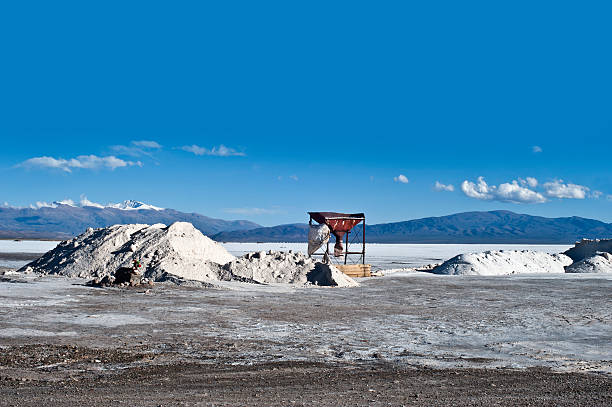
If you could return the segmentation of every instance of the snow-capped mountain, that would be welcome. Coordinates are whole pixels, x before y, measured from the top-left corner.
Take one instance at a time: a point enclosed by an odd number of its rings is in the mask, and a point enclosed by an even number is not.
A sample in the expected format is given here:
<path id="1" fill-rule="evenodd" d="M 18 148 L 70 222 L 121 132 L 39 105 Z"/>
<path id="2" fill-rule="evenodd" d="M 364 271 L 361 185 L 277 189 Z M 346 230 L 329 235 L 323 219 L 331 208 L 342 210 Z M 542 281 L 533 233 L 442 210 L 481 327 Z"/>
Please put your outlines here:
<path id="1" fill-rule="evenodd" d="M 55 201 L 51 203 L 39 202 L 24 208 L 13 207 L 7 204 L 0 205 L 0 238 L 67 238 L 81 233 L 89 227 L 104 227 L 116 224 L 141 223 L 148 224 L 163 223 L 168 225 L 177 221 L 190 222 L 204 234 L 211 235 L 224 231 L 252 229 L 261 226 L 247 220 L 229 220 L 217 219 L 194 213 L 186 213 L 170 209 L 162 208 L 134 200 L 127 200 L 121 203 L 104 205 L 90 201 L 83 197 L 79 203 L 69 200 Z"/>
<path id="2" fill-rule="evenodd" d="M 126 200 L 121 203 L 113 204 L 109 204 L 105 207 L 109 208 L 113 208 L 123 210 L 154 210 L 158 211 L 165 210 L 162 208 L 148 204 L 139 201 L 131 200 Z"/>
<path id="3" fill-rule="evenodd" d="M 32 209 L 49 208 L 56 208 L 62 205 L 66 206 L 77 207 L 111 208 L 123 210 L 162 210 L 166 209 L 134 200 L 126 200 L 120 203 L 110 203 L 105 205 L 88 200 L 86 197 L 82 197 L 81 201 L 77 203 L 70 199 L 67 199 L 58 201 L 54 201 L 50 203 L 46 202 L 37 202 L 28 206 Z M 6 207 L 11 207 L 8 203 L 3 206 Z M 12 207 L 18 209 L 23 209 L 18 207 Z"/>

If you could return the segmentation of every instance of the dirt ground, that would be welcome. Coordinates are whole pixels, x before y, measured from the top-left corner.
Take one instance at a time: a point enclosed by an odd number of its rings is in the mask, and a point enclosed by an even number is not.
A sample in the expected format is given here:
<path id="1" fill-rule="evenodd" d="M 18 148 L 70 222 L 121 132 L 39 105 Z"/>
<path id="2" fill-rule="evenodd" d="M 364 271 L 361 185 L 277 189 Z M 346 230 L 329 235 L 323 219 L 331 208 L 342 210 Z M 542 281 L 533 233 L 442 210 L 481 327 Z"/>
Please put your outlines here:
<path id="1" fill-rule="evenodd" d="M 74 348 L 34 347 L 10 349 L 11 354 L 31 362 L 43 355 L 41 363 L 50 361 L 45 359 L 66 360 L 66 352 L 71 363 L 37 369 L 36 377 L 29 376 L 28 369 L 21 370 L 22 377 L 4 378 L 0 382 L 0 406 L 29 406 L 52 405 L 80 406 L 87 405 L 170 406 L 228 406 L 232 405 L 253 406 L 286 405 L 305 406 L 389 406 L 609 406 L 612 401 L 612 384 L 609 378 L 586 374 L 552 374 L 548 369 L 507 370 L 406 368 L 387 363 L 341 364 L 298 362 L 275 362 L 251 365 L 203 364 L 151 364 L 123 369 L 112 368 L 114 364 L 133 360 L 134 355 L 127 356 L 123 353 Z M 56 375 L 58 369 L 71 369 L 70 364 L 78 364 L 78 369 Z M 23 366 L 23 362 L 17 360 L 15 365 Z M 12 363 L 4 357 L 2 363 Z"/>
<path id="2" fill-rule="evenodd" d="M 286 286 L 248 286 L 237 284 L 227 289 L 206 289 L 166 285 L 148 289 L 87 288 L 82 280 L 16 275 L 9 272 L 0 278 L 0 406 L 38 406 L 42 405 L 217 406 L 317 405 L 328 406 L 378 405 L 467 406 L 612 406 L 612 332 L 609 303 L 612 281 L 606 278 L 550 277 L 492 278 L 454 278 L 402 275 L 362 280 L 360 287 L 352 289 L 317 288 L 297 289 Z"/>

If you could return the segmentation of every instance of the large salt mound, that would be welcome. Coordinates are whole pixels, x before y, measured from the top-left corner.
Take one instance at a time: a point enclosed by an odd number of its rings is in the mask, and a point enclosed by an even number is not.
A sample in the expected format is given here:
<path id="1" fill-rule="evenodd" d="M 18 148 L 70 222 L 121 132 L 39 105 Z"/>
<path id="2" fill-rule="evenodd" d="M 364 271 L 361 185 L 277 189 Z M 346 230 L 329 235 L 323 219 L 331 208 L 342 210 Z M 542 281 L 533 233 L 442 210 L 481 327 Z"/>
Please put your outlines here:
<path id="1" fill-rule="evenodd" d="M 205 236 L 190 223 L 177 222 L 167 227 L 162 224 L 148 225 L 140 224 L 118 225 L 97 229 L 89 229 L 84 233 L 68 241 L 61 242 L 56 248 L 48 252 L 37 260 L 23 267 L 20 271 L 28 271 L 43 274 L 54 274 L 71 277 L 92 278 L 114 275 L 120 267 L 131 267 L 133 259 L 137 259 L 141 262 L 145 277 L 156 281 L 160 281 L 171 275 L 187 280 L 210 281 L 224 279 L 219 266 L 235 259 L 224 247 Z"/>
<path id="2" fill-rule="evenodd" d="M 574 247 L 567 250 L 564 254 L 570 257 L 573 261 L 577 262 L 584 259 L 594 256 L 598 252 L 603 252 L 612 253 L 612 239 L 582 239 L 581 241 L 576 243 Z"/>
<path id="3" fill-rule="evenodd" d="M 565 273 L 564 267 L 569 265 L 573 262 L 569 257 L 563 254 L 551 254 L 540 252 L 526 250 L 520 251 L 513 251 L 502 250 L 498 251 L 489 251 L 478 253 L 461 254 L 434 268 L 431 272 L 436 274 L 455 275 L 504 275 L 524 273 Z"/>
<path id="4" fill-rule="evenodd" d="M 234 276 L 253 280 L 262 283 L 287 283 L 295 285 L 305 285 L 312 284 L 323 286 L 353 287 L 358 285 L 353 279 L 341 272 L 334 266 L 317 262 L 313 259 L 301 253 L 293 252 L 262 251 L 247 254 L 226 264 L 223 268 Z"/>
<path id="5" fill-rule="evenodd" d="M 286 283 L 296 285 L 313 285 L 350 287 L 358 284 L 334 267 L 317 262 L 301 253 L 267 252 L 252 253 L 237 259 L 222 246 L 202 234 L 191 223 L 177 222 L 168 227 L 162 224 L 150 225 L 141 224 L 117 225 L 99 229 L 90 229 L 71 240 L 62 242 L 54 249 L 24 267 L 19 271 L 87 278 L 100 278 L 114 275 L 122 267 L 132 267 L 132 260 L 139 260 L 142 266 L 143 277 L 155 281 L 193 280 L 213 284 L 220 281 L 236 281 L 256 283 Z"/>
<path id="6" fill-rule="evenodd" d="M 597 252 L 591 256 L 578 261 L 565 268 L 567 273 L 612 273 L 612 254 L 605 252 Z"/>

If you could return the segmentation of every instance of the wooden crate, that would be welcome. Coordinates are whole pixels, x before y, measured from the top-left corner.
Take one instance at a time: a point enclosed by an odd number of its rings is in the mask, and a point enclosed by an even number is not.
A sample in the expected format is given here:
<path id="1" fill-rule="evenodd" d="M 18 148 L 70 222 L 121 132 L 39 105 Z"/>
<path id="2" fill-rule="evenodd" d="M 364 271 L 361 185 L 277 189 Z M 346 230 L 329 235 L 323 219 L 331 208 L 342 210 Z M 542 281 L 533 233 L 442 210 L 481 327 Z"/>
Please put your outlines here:
<path id="1" fill-rule="evenodd" d="M 336 267 L 345 274 L 351 277 L 371 277 L 371 264 L 352 264 L 350 265 L 337 265 Z"/>

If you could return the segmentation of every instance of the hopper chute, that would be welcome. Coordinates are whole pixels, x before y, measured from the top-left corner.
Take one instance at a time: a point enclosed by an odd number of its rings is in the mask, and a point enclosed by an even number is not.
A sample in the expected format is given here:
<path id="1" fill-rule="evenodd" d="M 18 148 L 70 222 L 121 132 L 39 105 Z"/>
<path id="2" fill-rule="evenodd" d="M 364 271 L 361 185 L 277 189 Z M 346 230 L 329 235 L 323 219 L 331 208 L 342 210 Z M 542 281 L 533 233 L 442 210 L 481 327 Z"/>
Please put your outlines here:
<path id="1" fill-rule="evenodd" d="M 365 222 L 365 215 L 361 213 L 350 214 L 333 212 L 308 212 L 311 219 L 311 226 L 313 220 L 322 225 L 326 225 L 330 229 L 331 233 L 336 237 L 336 242 L 334 246 L 334 256 L 339 257 L 348 253 L 344 251 L 343 240 L 346 234 L 350 232 L 353 227 L 362 222 Z M 364 237 L 364 244 L 365 242 L 365 235 Z"/>

